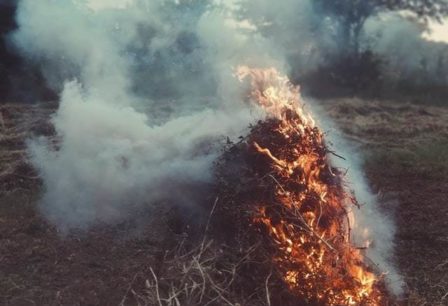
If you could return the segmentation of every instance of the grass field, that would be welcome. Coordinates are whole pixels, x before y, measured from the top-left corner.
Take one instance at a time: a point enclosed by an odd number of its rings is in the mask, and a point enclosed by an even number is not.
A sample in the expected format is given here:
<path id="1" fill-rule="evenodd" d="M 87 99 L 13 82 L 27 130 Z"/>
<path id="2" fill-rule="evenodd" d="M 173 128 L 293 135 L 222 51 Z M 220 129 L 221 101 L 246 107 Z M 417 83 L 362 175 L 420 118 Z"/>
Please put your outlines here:
<path id="1" fill-rule="evenodd" d="M 448 305 L 448 299 L 448 139 L 448 109 L 442 107 L 420 106 L 405 104 L 393 104 L 389 102 L 365 102 L 353 100 L 329 104 L 327 108 L 347 134 L 358 143 L 362 143 L 365 159 L 365 170 L 372 187 L 379 194 L 385 208 L 393 212 L 396 222 L 396 262 L 406 281 L 408 297 L 406 304 L 413 305 Z"/>
<path id="2" fill-rule="evenodd" d="M 156 267 L 160 264 L 165 252 L 182 231 L 176 230 L 169 212 L 165 209 L 113 227 L 99 226 L 86 233 L 75 233 L 63 238 L 39 213 L 37 205 L 42 186 L 35 170 L 27 163 L 25 140 L 34 135 L 53 135 L 49 119 L 55 105 L 28 106 L 7 104 L 0 108 L 0 305 L 105 305 L 134 304 L 132 291 L 138 292 L 150 274 L 150 267 Z M 365 101 L 357 99 L 338 99 L 323 102 L 323 109 L 353 143 L 357 144 L 365 157 L 365 171 L 372 188 L 379 194 L 383 208 L 394 214 L 397 226 L 395 255 L 396 263 L 406 282 L 407 297 L 403 303 L 407 305 L 448 305 L 448 297 L 448 109 L 440 106 L 406 104 L 387 101 Z"/>

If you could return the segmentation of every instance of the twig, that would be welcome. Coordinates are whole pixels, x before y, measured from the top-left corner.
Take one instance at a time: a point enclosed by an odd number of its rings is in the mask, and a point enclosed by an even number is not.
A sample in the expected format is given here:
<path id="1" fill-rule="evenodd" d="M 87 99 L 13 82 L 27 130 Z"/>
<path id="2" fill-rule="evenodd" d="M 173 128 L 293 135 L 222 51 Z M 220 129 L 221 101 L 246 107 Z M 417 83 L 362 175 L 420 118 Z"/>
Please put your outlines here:
<path id="1" fill-rule="evenodd" d="M 296 213 L 300 220 L 309 232 L 310 232 L 326 245 L 328 248 L 335 252 L 336 252 L 336 249 L 328 242 L 322 237 L 317 234 L 309 225 L 298 210 L 296 210 Z M 269 175 L 277 184 L 282 190 L 282 191 L 286 193 L 285 189 L 283 187 L 274 176 L 270 175 Z"/>
<path id="2" fill-rule="evenodd" d="M 206 238 L 208 231 L 211 219 L 218 202 L 219 198 L 220 197 L 216 197 L 214 204 L 208 218 L 207 223 L 205 228 L 204 233 L 203 239 L 201 245 L 201 250 L 203 249 Z"/>
<path id="3" fill-rule="evenodd" d="M 199 303 L 201 303 L 204 295 L 205 293 L 206 286 L 206 282 L 205 273 L 200 263 L 197 259 L 198 258 L 195 258 L 193 259 L 196 264 L 199 271 L 201 275 L 203 281 L 202 282 L 202 288 L 201 293 L 199 299 Z"/>
<path id="4" fill-rule="evenodd" d="M 159 306 L 163 306 L 163 305 L 160 298 L 159 288 L 157 276 L 155 274 L 152 268 L 153 267 L 150 267 L 150 271 L 154 279 L 155 283 L 155 285 L 156 295 Z"/>
<path id="5" fill-rule="evenodd" d="M 215 283 L 212 279 L 207 273 L 206 275 L 210 283 L 213 287 L 215 291 L 223 301 L 224 301 L 231 306 L 234 306 L 234 304 L 232 303 L 226 298 L 222 294 L 224 290 L 217 285 Z"/>
<path id="6" fill-rule="evenodd" d="M 342 157 L 344 156 L 339 155 L 335 152 L 326 148 L 326 150 L 325 148 L 326 152 L 331 154 L 344 160 L 346 160 L 346 158 Z"/>
<path id="7" fill-rule="evenodd" d="M 270 273 L 266 279 L 265 284 L 266 299 L 267 303 L 268 306 L 271 306 L 271 302 L 269 290 L 269 280 L 272 275 L 272 268 L 270 272 Z"/>
<path id="8" fill-rule="evenodd" d="M 254 145 L 257 150 L 258 151 L 263 154 L 267 156 L 272 160 L 278 165 L 285 168 L 287 165 L 284 161 L 280 160 L 273 155 L 270 151 L 269 149 L 260 147 L 258 144 L 259 143 L 254 142 Z"/>
<path id="9" fill-rule="evenodd" d="M 5 123 L 3 117 L 2 113 L 0 111 L 0 124 L 2 128 L 2 131 L 5 131 L 6 129 Z"/>
<path id="10" fill-rule="evenodd" d="M 448 296 L 448 291 L 442 296 L 441 300 L 444 301 Z"/>
<path id="11" fill-rule="evenodd" d="M 318 201 L 320 210 L 318 220 L 317 218 L 316 227 L 318 227 L 319 226 L 323 211 L 322 205 L 321 201 Z"/>
<path id="12" fill-rule="evenodd" d="M 437 265 L 434 269 L 434 270 L 438 270 L 442 268 L 446 265 L 448 265 L 448 260 L 445 260 L 445 261 Z"/>
<path id="13" fill-rule="evenodd" d="M 133 278 L 129 285 L 127 290 L 121 301 L 119 305 L 122 306 L 123 306 L 125 301 L 126 301 L 127 296 L 132 289 L 132 285 L 133 285 L 135 281 L 137 276 L 140 273 L 136 273 Z"/>

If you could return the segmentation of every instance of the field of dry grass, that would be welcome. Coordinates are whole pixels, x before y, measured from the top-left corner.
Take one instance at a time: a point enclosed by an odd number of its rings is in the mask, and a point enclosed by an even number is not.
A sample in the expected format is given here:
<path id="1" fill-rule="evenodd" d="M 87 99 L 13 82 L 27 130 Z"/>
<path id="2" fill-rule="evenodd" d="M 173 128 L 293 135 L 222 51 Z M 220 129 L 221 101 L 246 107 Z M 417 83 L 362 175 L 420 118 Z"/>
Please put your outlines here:
<path id="1" fill-rule="evenodd" d="M 327 104 L 326 108 L 330 115 L 354 142 L 361 144 L 366 157 L 365 168 L 367 176 L 374 190 L 381 195 L 385 209 L 393 210 L 397 228 L 396 241 L 396 256 L 397 264 L 405 279 L 409 296 L 407 301 L 408 305 L 448 305 L 448 299 L 448 139 L 448 109 L 443 107 L 400 104 L 389 102 L 365 102 L 354 99 L 336 101 Z"/>
<path id="2" fill-rule="evenodd" d="M 61 238 L 58 232 L 40 216 L 37 204 L 42 187 L 36 172 L 26 161 L 26 151 L 25 140 L 34 135 L 54 135 L 49 119 L 55 105 L 26 106 L 14 104 L 0 105 L 0 305 L 104 305 L 135 304 L 134 293 L 145 286 L 145 280 L 152 277 L 150 267 L 159 267 L 166 251 L 183 232 L 175 218 L 163 208 L 158 214 L 144 214 L 135 222 L 125 222 L 113 227 L 99 226 L 86 233 L 74 233 L 67 237 Z M 393 210 L 397 224 L 396 261 L 406 281 L 408 296 L 404 304 L 413 305 L 448 305 L 448 178 L 448 108 L 437 106 L 423 106 L 383 101 L 365 101 L 354 99 L 340 99 L 325 102 L 323 109 L 355 144 L 359 144 L 366 157 L 365 166 L 368 179 L 375 191 L 379 193 L 386 210 Z"/>

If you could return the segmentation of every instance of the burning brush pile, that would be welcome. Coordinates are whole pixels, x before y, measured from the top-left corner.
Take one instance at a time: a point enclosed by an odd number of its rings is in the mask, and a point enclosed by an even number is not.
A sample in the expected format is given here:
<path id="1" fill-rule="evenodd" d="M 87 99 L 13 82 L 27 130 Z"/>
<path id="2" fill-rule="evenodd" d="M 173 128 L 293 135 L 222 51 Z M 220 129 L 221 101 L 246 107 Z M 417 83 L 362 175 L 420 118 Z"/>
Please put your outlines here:
<path id="1" fill-rule="evenodd" d="M 222 245 L 233 246 L 233 254 L 240 252 L 235 265 L 213 264 L 213 270 L 207 270 L 213 260 L 204 256 L 203 246 L 193 257 L 193 264 L 181 266 L 197 267 L 196 279 L 191 277 L 190 282 L 195 284 L 208 279 L 215 290 L 210 305 L 222 305 L 218 301 L 231 305 L 389 305 L 383 280 L 369 266 L 362 249 L 353 245 L 350 239 L 354 216 L 351 210 L 360 208 L 353 194 L 344 182 L 344 173 L 331 165 L 329 157 L 333 153 L 326 146 L 323 133 L 316 125 L 310 114 L 305 111 L 299 95 L 299 89 L 273 69 L 264 70 L 241 67 L 236 75 L 243 81 L 249 81 L 252 89 L 248 99 L 267 113 L 266 119 L 251 127 L 250 133 L 238 143 L 229 145 L 216 165 L 219 201 L 215 202 L 214 213 L 210 228 L 210 236 L 222 241 L 217 252 L 222 261 L 225 256 Z M 253 295 L 259 302 L 242 302 L 228 292 L 237 292 L 239 297 Z M 198 285 L 201 293 L 200 305 L 204 304 L 205 288 Z M 213 274 L 217 280 L 212 281 Z"/>
<path id="2" fill-rule="evenodd" d="M 359 206 L 354 196 L 344 184 L 343 173 L 331 166 L 328 157 L 331 153 L 325 145 L 322 131 L 318 128 L 310 115 L 304 111 L 297 87 L 292 86 L 286 78 L 279 76 L 275 70 L 252 70 L 242 67 L 239 71 L 240 78 L 250 77 L 252 82 L 251 100 L 258 103 L 268 114 L 269 118 L 254 127 L 247 140 L 252 157 L 248 160 L 252 173 L 260 182 L 252 197 L 245 199 L 255 212 L 253 220 L 267 236 L 267 239 L 272 246 L 272 257 L 278 272 L 293 293 L 304 301 L 329 305 L 337 305 L 380 304 L 382 295 L 378 287 L 375 275 L 367 269 L 361 250 L 353 248 L 350 242 L 350 222 L 354 216 L 349 211 Z"/>

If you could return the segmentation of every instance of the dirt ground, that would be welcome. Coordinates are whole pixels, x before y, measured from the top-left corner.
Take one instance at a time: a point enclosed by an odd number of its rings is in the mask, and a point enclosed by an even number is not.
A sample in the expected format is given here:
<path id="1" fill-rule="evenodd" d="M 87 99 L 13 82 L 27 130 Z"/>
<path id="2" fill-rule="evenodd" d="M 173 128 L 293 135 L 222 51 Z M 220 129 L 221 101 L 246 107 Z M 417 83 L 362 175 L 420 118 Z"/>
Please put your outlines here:
<path id="1" fill-rule="evenodd" d="M 36 172 L 26 161 L 26 140 L 33 136 L 55 134 L 48 120 L 56 105 L 50 103 L 43 105 L 25 106 L 10 104 L 0 106 L 0 305 L 134 305 L 133 291 L 143 286 L 149 275 L 150 267 L 157 268 L 171 242 L 182 233 L 172 221 L 170 214 L 161 209 L 159 213 L 143 214 L 138 222 L 125 222 L 113 227 L 99 226 L 86 233 L 73 233 L 65 238 L 38 213 L 38 200 L 43 188 Z M 323 105 L 323 109 L 364 153 L 366 174 L 374 190 L 379 194 L 384 210 L 393 211 L 397 225 L 396 242 L 396 262 L 406 281 L 408 295 L 403 303 L 409 305 L 448 305 L 448 160 L 448 108 L 381 101 L 366 101 L 355 99 L 327 100 Z"/>

